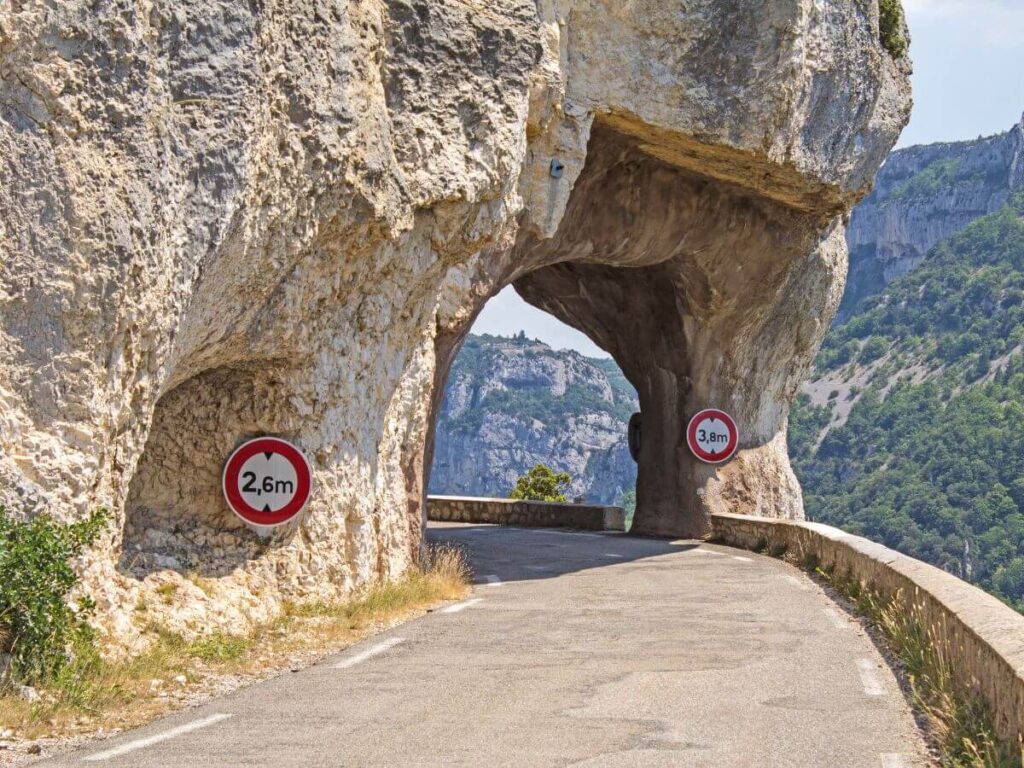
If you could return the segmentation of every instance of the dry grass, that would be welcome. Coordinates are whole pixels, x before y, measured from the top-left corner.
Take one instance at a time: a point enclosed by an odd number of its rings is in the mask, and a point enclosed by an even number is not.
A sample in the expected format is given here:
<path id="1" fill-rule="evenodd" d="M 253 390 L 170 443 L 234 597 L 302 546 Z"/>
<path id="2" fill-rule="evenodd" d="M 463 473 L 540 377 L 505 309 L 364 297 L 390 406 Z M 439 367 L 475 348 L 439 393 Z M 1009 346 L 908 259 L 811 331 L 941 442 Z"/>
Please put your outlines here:
<path id="1" fill-rule="evenodd" d="M 926 719 L 932 737 L 939 746 L 946 765 L 967 768 L 1020 768 L 1022 755 L 1018 748 L 1000 741 L 996 734 L 989 709 L 979 697 L 962 695 L 955 683 L 950 662 L 941 655 L 923 627 L 902 609 L 900 595 L 887 603 L 867 594 L 858 601 L 862 611 L 871 616 L 902 663 L 910 686 L 913 702 Z"/>
<path id="2" fill-rule="evenodd" d="M 1021 768 L 1024 758 L 1022 746 L 1001 741 L 996 733 L 990 709 L 978 695 L 961 690 L 956 683 L 951 662 L 942 655 L 929 631 L 916 617 L 907 611 L 901 593 L 888 600 L 863 587 L 855 578 L 839 576 L 827 569 L 818 568 L 816 563 L 805 563 L 852 601 L 859 613 L 868 619 L 881 634 L 888 648 L 899 661 L 909 686 L 912 704 L 925 718 L 929 737 L 941 756 L 942 765 L 948 768 Z"/>
<path id="3" fill-rule="evenodd" d="M 95 662 L 42 692 L 42 699 L 32 704 L 15 695 L 0 695 L 0 728 L 11 729 L 20 739 L 50 739 L 134 727 L 193 701 L 316 659 L 349 646 L 377 630 L 419 614 L 442 602 L 462 598 L 469 590 L 470 571 L 460 550 L 450 546 L 429 548 L 424 569 L 412 571 L 399 581 L 376 585 L 348 602 L 288 604 L 280 618 L 255 628 L 247 637 L 214 632 L 191 641 L 157 626 L 150 627 L 152 643 L 147 651 L 126 661 L 114 663 Z"/>

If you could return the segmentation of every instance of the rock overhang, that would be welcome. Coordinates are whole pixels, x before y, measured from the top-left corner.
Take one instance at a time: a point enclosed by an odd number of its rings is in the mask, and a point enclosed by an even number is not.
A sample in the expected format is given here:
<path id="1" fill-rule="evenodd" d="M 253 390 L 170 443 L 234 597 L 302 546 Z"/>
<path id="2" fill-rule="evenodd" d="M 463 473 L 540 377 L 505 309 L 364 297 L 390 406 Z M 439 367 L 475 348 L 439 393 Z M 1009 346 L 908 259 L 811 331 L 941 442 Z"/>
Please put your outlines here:
<path id="1" fill-rule="evenodd" d="M 844 212 L 869 190 L 875 172 L 909 118 L 909 59 L 893 57 L 880 42 L 878 4 L 796 0 L 723 3 L 712 0 L 684 4 L 649 2 L 627 8 L 606 0 L 573 3 L 539 3 L 539 15 L 552 31 L 545 38 L 545 59 L 557 73 L 549 87 L 562 97 L 560 113 L 577 128 L 561 135 L 585 142 L 594 119 L 638 139 L 640 148 L 670 164 L 737 185 L 802 210 L 833 216 Z M 564 148 L 569 160 L 583 156 L 579 146 Z M 550 109 L 552 99 L 537 101 Z"/>

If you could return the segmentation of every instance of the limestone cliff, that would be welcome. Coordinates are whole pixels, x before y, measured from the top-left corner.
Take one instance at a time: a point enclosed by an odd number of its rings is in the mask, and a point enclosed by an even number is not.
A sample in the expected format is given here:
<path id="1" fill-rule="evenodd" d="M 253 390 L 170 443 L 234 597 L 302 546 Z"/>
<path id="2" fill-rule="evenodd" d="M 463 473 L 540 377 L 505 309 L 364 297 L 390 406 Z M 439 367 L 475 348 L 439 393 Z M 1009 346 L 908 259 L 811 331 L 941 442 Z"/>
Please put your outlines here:
<path id="1" fill-rule="evenodd" d="M 635 487 L 636 466 L 629 454 L 626 438 L 629 416 L 639 408 L 635 392 L 610 360 L 607 366 L 572 351 L 555 351 L 543 343 L 522 338 L 469 336 L 449 374 L 445 397 L 438 419 L 429 491 L 441 494 L 489 496 L 506 496 L 514 486 L 517 478 L 539 462 L 569 473 L 574 480 L 566 495 L 596 503 L 620 505 L 624 494 Z"/>
<path id="2" fill-rule="evenodd" d="M 788 407 L 839 302 L 846 265 L 843 217 L 864 193 L 908 117 L 908 63 L 882 46 L 877 0 L 643 0 L 336 0 L 189 0 L 113 3 L 0 1 L 0 502 L 14 515 L 48 510 L 68 520 L 102 504 L 114 512 L 105 540 L 80 567 L 111 635 L 127 639 L 136 631 L 131 605 L 165 581 L 179 585 L 164 618 L 175 629 L 239 628 L 274 614 L 284 599 L 332 598 L 406 570 L 418 555 L 423 521 L 423 478 L 446 373 L 474 317 L 488 297 L 513 281 L 524 296 L 586 332 L 613 355 L 637 390 L 651 430 L 639 469 L 636 528 L 651 533 L 700 534 L 715 508 L 796 517 L 803 509 L 784 445 Z M 225 509 L 218 482 L 225 457 L 243 439 L 264 432 L 290 437 L 307 453 L 315 475 L 313 499 L 301 518 L 263 541 Z M 679 447 L 683 416 L 705 402 L 729 408 L 741 424 L 741 450 L 724 468 L 698 465 Z M 182 576 L 186 569 L 209 579 L 204 591 Z"/>
<path id="3" fill-rule="evenodd" d="M 853 212 L 847 236 L 850 253 L 850 269 L 846 291 L 839 313 L 840 320 L 847 318 L 864 298 L 877 293 L 892 280 L 905 274 L 918 264 L 932 247 L 962 229 L 972 221 L 997 210 L 1005 203 L 1011 191 L 1024 187 L 1024 120 L 1022 116 L 1021 122 L 1006 133 L 976 140 L 912 147 L 892 152 L 879 172 L 874 190 Z"/>

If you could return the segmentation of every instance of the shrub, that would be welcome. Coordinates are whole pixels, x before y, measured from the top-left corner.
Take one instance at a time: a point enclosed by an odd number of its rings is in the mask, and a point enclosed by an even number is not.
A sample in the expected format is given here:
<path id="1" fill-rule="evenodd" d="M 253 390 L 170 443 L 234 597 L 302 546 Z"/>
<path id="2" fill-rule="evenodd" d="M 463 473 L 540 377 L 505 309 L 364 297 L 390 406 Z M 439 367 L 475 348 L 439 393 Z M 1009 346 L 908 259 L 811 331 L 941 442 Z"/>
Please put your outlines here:
<path id="1" fill-rule="evenodd" d="M 624 517 L 625 527 L 627 531 L 631 528 L 633 519 L 635 515 L 636 505 L 636 488 L 631 488 L 623 494 L 621 504 L 624 510 Z"/>
<path id="2" fill-rule="evenodd" d="M 571 483 L 571 478 L 567 472 L 556 473 L 545 464 L 538 464 L 518 479 L 515 487 L 510 495 L 512 499 L 552 502 L 566 502 L 567 498 L 564 492 Z"/>
<path id="3" fill-rule="evenodd" d="M 900 0 L 880 0 L 879 4 L 880 22 L 880 38 L 883 45 L 894 59 L 901 59 L 906 55 L 908 48 L 908 41 L 904 33 L 904 20 L 903 11 Z"/>
<path id="4" fill-rule="evenodd" d="M 868 365 L 883 356 L 890 346 L 886 338 L 876 335 L 870 337 L 863 346 L 858 357 L 858 362 L 862 365 Z"/>
<path id="5" fill-rule="evenodd" d="M 69 563 L 97 539 L 108 517 L 105 510 L 95 511 L 86 520 L 68 525 L 56 522 L 46 513 L 25 521 L 14 520 L 0 506 L 0 649 L 11 656 L 8 673 L 13 680 L 28 684 L 47 683 L 56 680 L 71 663 L 86 664 L 94 659 L 93 632 L 86 621 L 95 607 L 90 598 L 79 598 L 74 606 L 67 598 L 78 579 Z"/>

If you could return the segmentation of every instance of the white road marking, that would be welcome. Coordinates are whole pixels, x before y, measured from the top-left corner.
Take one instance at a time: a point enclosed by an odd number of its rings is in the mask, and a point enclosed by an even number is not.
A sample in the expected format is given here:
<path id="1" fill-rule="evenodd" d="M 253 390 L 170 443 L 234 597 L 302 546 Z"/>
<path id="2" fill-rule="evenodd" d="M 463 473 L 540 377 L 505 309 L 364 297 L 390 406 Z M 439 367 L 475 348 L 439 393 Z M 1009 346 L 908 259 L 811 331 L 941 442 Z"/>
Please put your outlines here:
<path id="1" fill-rule="evenodd" d="M 624 558 L 624 556 L 620 554 L 610 553 L 604 553 L 603 556 L 607 558 L 622 559 Z"/>
<path id="2" fill-rule="evenodd" d="M 716 551 L 698 548 L 693 549 L 688 551 L 699 554 L 714 556 L 724 556 L 724 553 L 718 552 Z"/>
<path id="3" fill-rule="evenodd" d="M 885 753 L 881 754 L 881 768 L 907 768 L 907 762 L 902 754 L 894 753 Z"/>
<path id="4" fill-rule="evenodd" d="M 869 659 L 859 659 L 857 663 L 865 693 L 870 696 L 877 696 L 885 694 L 885 690 L 875 662 Z"/>
<path id="5" fill-rule="evenodd" d="M 738 561 L 745 562 L 753 562 L 752 558 L 750 558 L 742 556 L 733 556 L 733 559 Z"/>
<path id="6" fill-rule="evenodd" d="M 369 659 L 385 652 L 403 642 L 405 639 L 396 637 L 388 639 L 370 647 L 360 653 L 342 660 L 333 667 L 337 669 L 344 669 L 352 667 Z"/>
<path id="7" fill-rule="evenodd" d="M 497 575 L 489 574 L 484 577 L 487 583 L 487 587 L 498 587 L 503 586 L 501 579 Z"/>
<path id="8" fill-rule="evenodd" d="M 845 630 L 849 628 L 847 622 L 843 620 L 842 616 L 832 607 L 825 607 L 823 611 L 831 623 L 838 629 Z"/>
<path id="9" fill-rule="evenodd" d="M 230 718 L 232 714 L 216 713 L 155 735 L 131 741 L 114 748 L 88 756 L 82 759 L 90 762 L 106 760 L 139 749 L 206 727 Z"/>
<path id="10" fill-rule="evenodd" d="M 554 570 L 553 566 L 537 565 L 525 565 L 524 568 L 528 570 L 533 571 L 546 572 Z"/>
<path id="11" fill-rule="evenodd" d="M 785 574 L 784 578 L 795 586 L 802 591 L 807 591 L 809 587 L 806 582 L 795 576 L 791 574 Z"/>
<path id="12" fill-rule="evenodd" d="M 482 602 L 482 598 L 474 598 L 451 605 L 444 608 L 439 611 L 440 613 L 451 614 L 460 612 L 465 609 Z"/>

